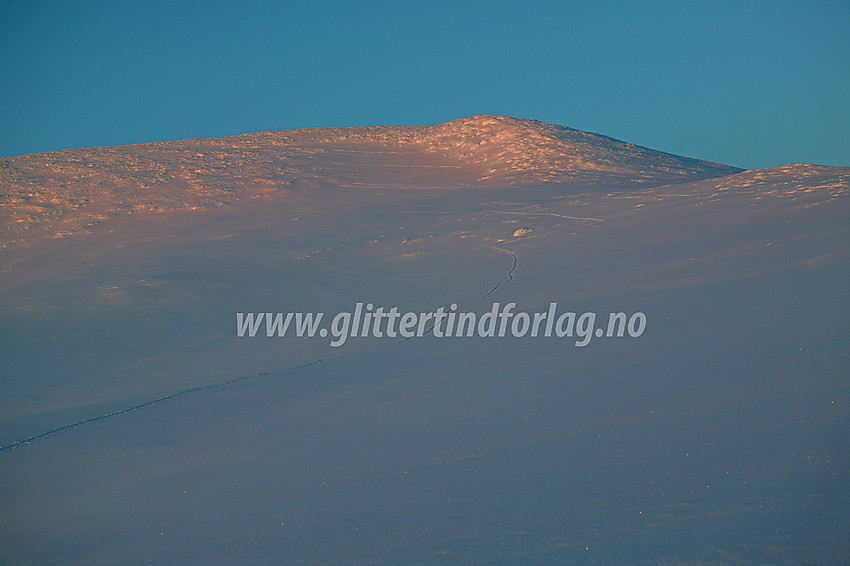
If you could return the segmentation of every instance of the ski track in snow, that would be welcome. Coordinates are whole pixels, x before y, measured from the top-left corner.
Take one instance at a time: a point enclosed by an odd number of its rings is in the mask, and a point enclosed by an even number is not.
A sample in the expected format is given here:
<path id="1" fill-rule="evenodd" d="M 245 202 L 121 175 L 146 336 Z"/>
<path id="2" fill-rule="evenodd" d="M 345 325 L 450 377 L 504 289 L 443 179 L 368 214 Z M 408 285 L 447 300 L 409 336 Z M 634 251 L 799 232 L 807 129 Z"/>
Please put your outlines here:
<path id="1" fill-rule="evenodd" d="M 490 295 L 496 291 L 500 287 L 503 282 L 507 282 L 513 280 L 513 273 L 517 266 L 518 258 L 515 253 L 509 250 L 503 248 L 495 247 L 494 245 L 493 249 L 501 251 L 509 255 L 513 258 L 513 263 L 511 267 L 507 273 L 507 279 L 503 281 L 498 282 L 492 289 L 482 296 L 482 299 Z"/>
<path id="2" fill-rule="evenodd" d="M 513 211 L 491 210 L 486 211 L 498 214 L 525 215 L 550 216 L 561 218 L 576 220 L 582 220 L 598 222 L 602 222 L 602 219 L 593 217 L 582 217 L 563 215 L 550 212 L 525 212 Z"/>
<path id="3" fill-rule="evenodd" d="M 62 432 L 109 419 L 174 399 L 185 395 L 229 386 L 244 381 L 272 375 L 272 370 L 259 373 L 235 378 L 219 383 L 189 388 L 129 407 L 109 413 L 85 419 L 55 428 L 28 438 L 16 441 L 0 447 L 0 453 L 10 451 L 21 446 L 33 444 L 38 441 Z M 517 266 L 518 259 L 515 253 L 509 250 L 493 246 L 493 249 L 506 253 L 513 258 L 513 263 L 506 275 L 507 279 L 498 283 L 481 298 L 487 297 L 496 291 L 502 283 L 513 280 L 513 273 Z M 321 363 L 325 359 L 316 359 L 281 371 L 280 376 Z M 433 464 L 426 466 L 422 469 L 460 460 L 479 455 L 475 454 L 472 456 L 462 457 Z M 381 347 L 388 347 L 396 345 L 412 340 L 415 336 L 397 341 Z M 423 336 L 428 334 L 434 329 L 434 323 L 424 330 Z M 338 359 L 348 355 L 348 353 L 342 353 L 332 359 Z M 405 474 L 416 470 L 408 470 Z"/>
<path id="4" fill-rule="evenodd" d="M 480 448 L 478 451 L 473 453 L 432 463 L 402 471 L 400 475 L 405 475 L 449 464 L 466 460 L 484 455 Z"/>
<path id="5" fill-rule="evenodd" d="M 11 450 L 20 446 L 30 444 L 47 437 L 68 430 L 115 417 L 191 393 L 223 387 L 247 380 L 268 375 L 272 372 L 267 371 L 261 373 L 234 378 L 225 382 L 203 386 L 193 387 L 110 413 L 85 419 L 47 431 L 29 438 L 17 441 L 4 446 L 0 447 L 0 453 Z M 323 360 L 315 360 L 301 365 L 289 368 L 282 373 L 286 373 L 307 367 L 321 362 Z"/>

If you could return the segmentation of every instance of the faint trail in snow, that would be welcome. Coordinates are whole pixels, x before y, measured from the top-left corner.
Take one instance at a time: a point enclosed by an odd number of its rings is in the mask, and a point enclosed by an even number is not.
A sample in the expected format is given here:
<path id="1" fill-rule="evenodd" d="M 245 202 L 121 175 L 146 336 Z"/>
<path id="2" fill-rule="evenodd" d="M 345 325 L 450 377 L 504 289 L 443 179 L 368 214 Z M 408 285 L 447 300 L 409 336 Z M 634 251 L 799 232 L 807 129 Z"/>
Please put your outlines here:
<path id="1" fill-rule="evenodd" d="M 497 290 L 497 289 L 501 284 L 501 282 L 499 282 L 489 291 L 486 294 L 482 295 L 482 298 L 484 298 L 490 295 Z"/>
<path id="2" fill-rule="evenodd" d="M 0 453 L 6 452 L 18 447 L 31 444 L 61 432 L 106 420 L 193 393 L 225 387 L 247 380 L 272 375 L 269 370 L 261 373 L 234 378 L 227 381 L 209 385 L 194 387 L 182 390 L 113 412 L 88 418 L 66 425 L 61 426 L 22 440 L 16 441 L 0 447 Z M 516 254 L 508 249 L 492 246 L 493 249 L 503 252 L 511 256 L 513 260 L 511 267 L 507 272 L 507 279 L 498 283 L 481 298 L 487 297 L 496 291 L 502 283 L 513 279 L 513 275 L 518 263 L 518 258 Z M 321 363 L 325 359 L 318 359 L 282 370 L 280 374 L 284 374 Z M 354 211 L 358 212 L 387 212 L 415 214 L 452 214 L 446 211 L 385 211 Z M 477 456 L 481 454 L 471 455 L 429 465 L 418 469 L 422 469 Z M 418 337 L 413 335 L 381 347 L 387 347 L 403 343 Z M 424 330 L 424 335 L 430 334 L 435 325 L 433 323 Z M 302 210 L 293 212 L 338 212 L 336 211 L 317 211 Z M 346 356 L 347 352 L 334 357 L 336 359 Z"/>
<path id="3" fill-rule="evenodd" d="M 19 446 L 29 444 L 60 432 L 105 420 L 176 398 L 187 394 L 224 387 L 243 381 L 270 375 L 270 371 L 236 378 L 223 382 L 215 384 L 190 388 L 110 413 L 85 419 L 47 431 L 29 438 L 0 447 L 0 453 L 13 449 Z M 319 359 L 286 369 L 281 373 L 286 373 L 311 366 L 320 363 L 323 359 Z"/>
<path id="4" fill-rule="evenodd" d="M 563 215 L 549 212 L 523 212 L 513 211 L 491 210 L 486 211 L 499 214 L 533 215 L 544 216 L 552 216 L 562 218 L 577 220 L 585 220 L 597 222 L 602 222 L 602 219 L 593 217 L 580 217 Z"/>
<path id="5" fill-rule="evenodd" d="M 85 419 L 66 425 L 61 426 L 22 440 L 16 441 L 0 447 L 0 453 L 5 452 L 24 445 L 28 445 L 61 432 L 102 421 L 145 408 L 170 400 L 192 393 L 210 390 L 229 386 L 243 381 L 272 375 L 271 370 L 259 373 L 235 378 L 219 383 L 189 388 L 120 410 L 105 414 Z M 279 371 L 282 375 L 312 366 L 324 362 L 324 357 Z M 384 348 L 400 344 L 418 337 L 414 336 L 380 346 Z M 338 359 L 357 352 L 344 352 L 329 359 Z M 428 334 L 435 328 L 433 323 L 424 330 L 423 336 Z"/>
<path id="6" fill-rule="evenodd" d="M 492 248 L 501 251 L 513 257 L 513 263 L 510 269 L 507 273 L 507 278 L 504 282 L 513 280 L 512 272 L 513 273 L 517 266 L 518 259 L 515 253 L 509 250 L 503 248 L 495 247 Z M 489 296 L 497 290 L 504 281 L 500 281 L 489 291 L 486 294 L 482 295 L 482 298 Z"/>
<path id="7" fill-rule="evenodd" d="M 291 210 L 290 213 L 314 213 L 327 214 L 340 213 L 344 214 L 353 213 L 381 213 L 404 214 L 454 214 L 454 212 L 448 211 L 413 211 L 391 210 L 311 210 L 302 209 L 298 210 Z"/>
<path id="8" fill-rule="evenodd" d="M 322 214 L 345 213 L 380 213 L 403 214 L 457 214 L 457 211 L 416 211 L 394 210 L 324 210 L 294 209 L 288 212 L 295 213 L 317 213 Z M 472 211 L 471 214 L 476 215 L 487 213 L 519 215 L 526 215 L 549 216 L 574 220 L 580 220 L 596 222 L 602 222 L 602 219 L 593 217 L 582 217 L 563 215 L 550 212 L 522 212 L 485 209 Z"/>

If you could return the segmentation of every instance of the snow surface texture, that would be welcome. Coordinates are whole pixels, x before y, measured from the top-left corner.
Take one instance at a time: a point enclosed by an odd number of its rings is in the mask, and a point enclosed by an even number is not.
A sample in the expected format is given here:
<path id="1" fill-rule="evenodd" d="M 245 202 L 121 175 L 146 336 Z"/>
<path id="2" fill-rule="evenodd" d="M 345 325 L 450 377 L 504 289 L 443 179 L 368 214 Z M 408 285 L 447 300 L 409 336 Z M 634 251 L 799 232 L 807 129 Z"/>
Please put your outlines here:
<path id="1" fill-rule="evenodd" d="M 279 195 L 295 184 L 405 188 L 539 185 L 543 182 L 581 186 L 626 184 L 635 186 L 714 177 L 740 171 L 731 167 L 666 154 L 599 135 L 534 121 L 492 116 L 479 116 L 428 127 L 327 128 L 250 134 L 234 137 L 62 151 L 0 159 L 0 171 L 4 188 L 0 208 L 5 216 L 1 244 L 27 238 L 29 231 L 44 227 L 56 238 L 85 229 L 116 215 L 144 212 L 216 207 L 239 200 Z"/>
<path id="2" fill-rule="evenodd" d="M 432 127 L 316 129 L 31 155 L 1 160 L 4 227 L 0 270 L 0 562 L 16 564 L 363 564 L 575 563 L 580 564 L 831 564 L 848 562 L 848 323 L 848 168 L 793 165 L 753 172 L 664 154 L 601 136 L 528 120 L 481 116 Z M 583 349 L 559 339 L 350 339 L 338 350 L 320 338 L 235 338 L 235 312 L 350 311 L 357 300 L 422 313 L 456 302 L 463 311 L 485 312 L 493 302 L 517 302 L 519 310 L 544 311 L 551 301 L 580 312 L 644 311 L 648 329 L 639 339 L 595 339 Z"/>

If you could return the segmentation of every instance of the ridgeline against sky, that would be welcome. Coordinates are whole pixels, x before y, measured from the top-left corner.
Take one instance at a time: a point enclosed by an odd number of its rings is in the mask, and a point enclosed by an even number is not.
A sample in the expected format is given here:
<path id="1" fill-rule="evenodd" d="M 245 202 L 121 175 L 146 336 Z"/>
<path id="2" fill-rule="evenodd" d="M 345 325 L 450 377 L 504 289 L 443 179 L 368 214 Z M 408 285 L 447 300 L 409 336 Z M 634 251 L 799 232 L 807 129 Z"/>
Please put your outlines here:
<path id="1" fill-rule="evenodd" d="M 667 154 L 600 135 L 536 121 L 493 116 L 477 116 L 426 127 L 318 128 L 279 132 L 265 132 L 231 137 L 61 151 L 0 159 L 0 180 L 7 191 L 0 207 L 8 219 L 2 233 L 4 243 L 33 234 L 32 229 L 46 229 L 54 235 L 68 234 L 121 214 L 213 207 L 243 199 L 278 195 L 292 189 L 321 186 L 407 188 L 561 185 L 572 190 L 590 187 L 645 187 L 724 176 L 742 171 L 730 166 Z"/>

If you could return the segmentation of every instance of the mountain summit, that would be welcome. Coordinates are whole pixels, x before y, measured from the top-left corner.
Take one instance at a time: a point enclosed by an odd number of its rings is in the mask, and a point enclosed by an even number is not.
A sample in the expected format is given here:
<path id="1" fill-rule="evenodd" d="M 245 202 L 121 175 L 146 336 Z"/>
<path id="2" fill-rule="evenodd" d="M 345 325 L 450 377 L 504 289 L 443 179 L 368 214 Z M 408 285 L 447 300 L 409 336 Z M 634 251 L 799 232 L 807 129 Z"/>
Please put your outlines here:
<path id="1" fill-rule="evenodd" d="M 551 183 L 578 185 L 635 185 L 658 184 L 717 177 L 743 171 L 735 167 L 672 155 L 621 141 L 610 137 L 528 119 L 520 119 L 502 116 L 480 115 L 431 126 L 398 126 L 306 129 L 289 132 L 270 132 L 240 136 L 279 144 L 281 135 L 291 144 L 332 152 L 350 144 L 363 149 L 372 148 L 375 165 L 382 164 L 382 149 L 387 148 L 446 160 L 446 165 L 460 169 L 456 181 L 472 185 L 506 186 Z"/>
<path id="2" fill-rule="evenodd" d="M 295 190 L 317 189 L 330 185 L 343 188 L 380 187 L 388 189 L 535 186 L 545 185 L 574 190 L 603 186 L 609 187 L 652 186 L 720 177 L 742 171 L 733 167 L 667 154 L 601 135 L 526 119 L 481 115 L 432 126 L 404 126 L 319 128 L 246 134 L 238 136 L 59 151 L 0 159 L 0 209 L 7 220 L 0 229 L 2 244 L 22 238 L 30 228 L 45 227 L 53 236 L 71 233 L 115 215 L 139 212 L 207 208 L 247 198 L 269 197 Z"/>

